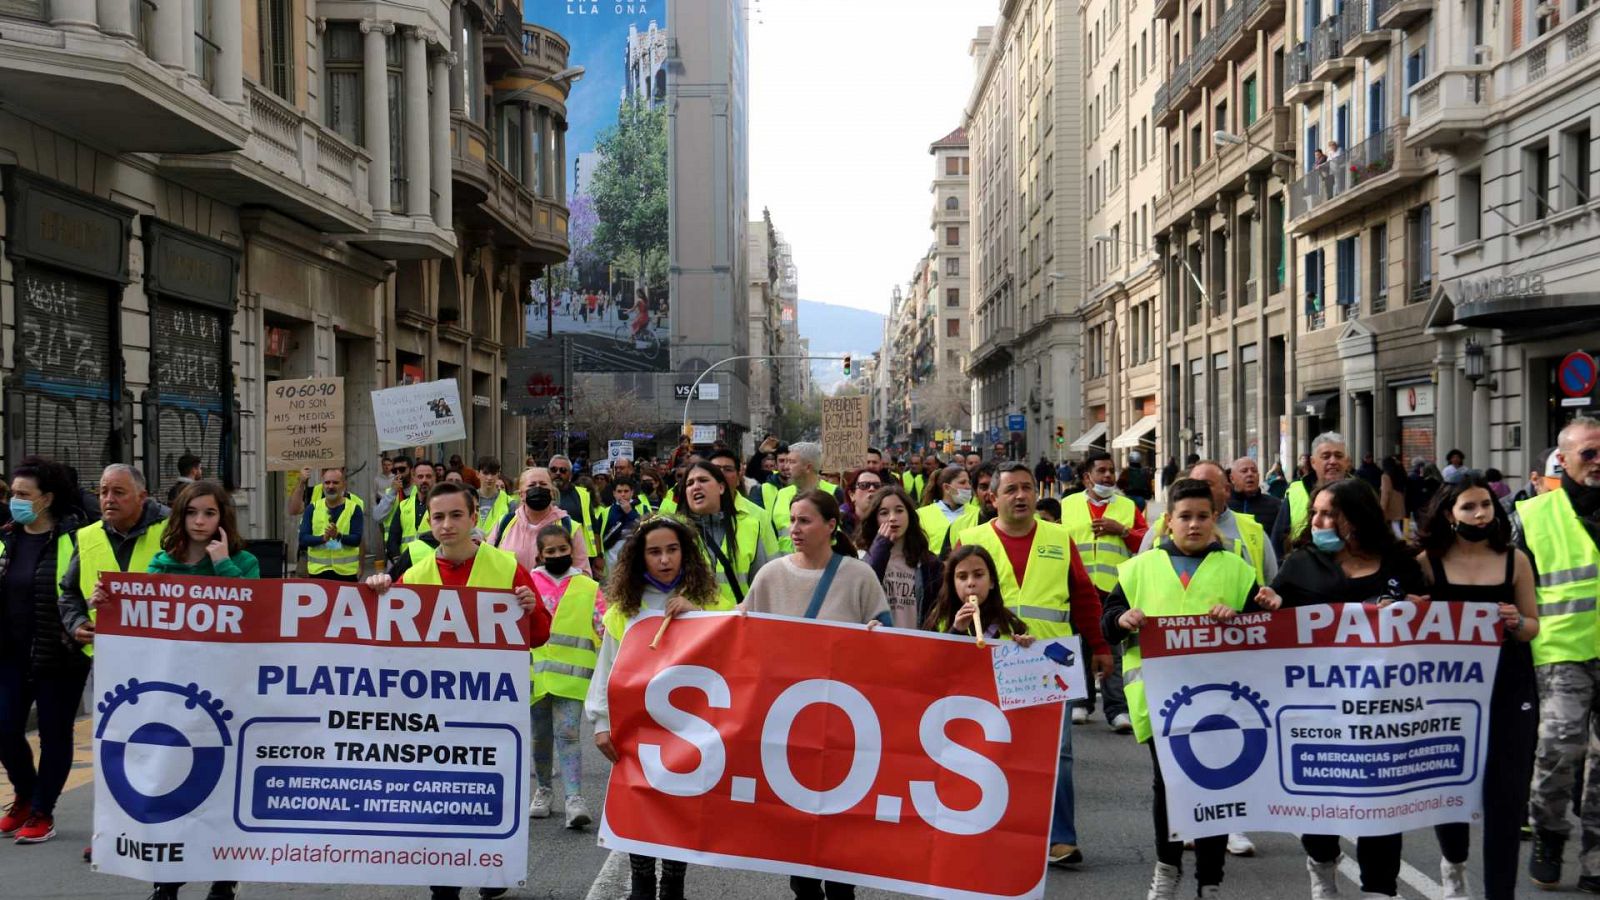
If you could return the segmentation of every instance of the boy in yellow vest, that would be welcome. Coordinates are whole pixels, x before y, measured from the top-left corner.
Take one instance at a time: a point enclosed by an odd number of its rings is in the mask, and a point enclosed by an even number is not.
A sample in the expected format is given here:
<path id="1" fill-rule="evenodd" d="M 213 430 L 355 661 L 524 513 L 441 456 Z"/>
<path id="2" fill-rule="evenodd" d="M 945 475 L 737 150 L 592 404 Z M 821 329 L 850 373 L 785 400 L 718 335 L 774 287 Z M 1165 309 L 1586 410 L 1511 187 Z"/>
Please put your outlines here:
<path id="1" fill-rule="evenodd" d="M 1126 642 L 1123 664 L 1126 697 L 1133 716 L 1133 731 L 1138 741 L 1150 744 L 1154 773 L 1152 810 L 1158 860 L 1148 895 L 1153 900 L 1176 900 L 1184 843 L 1169 839 L 1164 780 L 1156 754 L 1142 672 L 1142 658 L 1135 638 L 1148 617 L 1205 614 L 1220 622 L 1231 620 L 1239 611 L 1277 608 L 1280 602 L 1271 589 L 1257 586 L 1255 568 L 1217 541 L 1211 486 L 1196 479 L 1179 479 L 1169 491 L 1168 514 L 1170 536 L 1157 547 L 1120 565 L 1117 585 L 1103 606 L 1102 629 L 1108 642 Z M 1194 841 L 1199 896 L 1213 896 L 1221 882 L 1229 835 L 1219 834 Z"/>

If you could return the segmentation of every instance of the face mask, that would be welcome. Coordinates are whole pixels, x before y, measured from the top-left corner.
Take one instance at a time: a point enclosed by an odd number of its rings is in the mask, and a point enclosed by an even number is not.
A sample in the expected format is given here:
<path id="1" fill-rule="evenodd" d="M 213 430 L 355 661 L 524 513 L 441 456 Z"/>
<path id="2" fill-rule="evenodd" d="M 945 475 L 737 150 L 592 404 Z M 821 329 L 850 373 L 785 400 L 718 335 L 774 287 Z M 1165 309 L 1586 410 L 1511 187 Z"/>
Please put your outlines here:
<path id="1" fill-rule="evenodd" d="M 1493 530 L 1492 525 L 1477 525 L 1460 522 L 1456 522 L 1454 528 L 1455 532 L 1464 540 L 1475 543 L 1483 542 L 1489 539 Z"/>
<path id="2" fill-rule="evenodd" d="M 1312 535 L 1313 544 L 1317 549 L 1327 552 L 1337 552 L 1345 548 L 1345 542 L 1336 529 L 1318 529 L 1312 528 Z"/>
<path id="3" fill-rule="evenodd" d="M 24 526 L 33 523 L 37 518 L 37 513 L 34 508 L 32 501 L 24 500 L 12 497 L 9 501 L 9 510 L 13 521 Z"/>
<path id="4" fill-rule="evenodd" d="M 954 498 L 956 506 L 963 506 L 971 501 L 973 493 L 969 487 L 965 489 L 956 489 L 954 493 Z"/>
<path id="5" fill-rule="evenodd" d="M 567 572 L 572 565 L 573 558 L 570 554 L 565 556 L 545 557 L 543 560 L 543 567 L 552 575 L 559 576 Z"/>
<path id="6" fill-rule="evenodd" d="M 325 542 L 324 549 L 331 552 L 341 550 L 343 546 L 342 541 L 336 539 Z"/>
<path id="7" fill-rule="evenodd" d="M 553 501 L 553 494 L 549 489 L 542 487 L 532 487 L 525 493 L 525 501 L 529 508 L 535 511 L 541 512 L 548 509 Z"/>
<path id="8" fill-rule="evenodd" d="M 1093 492 L 1099 499 L 1109 499 L 1115 495 L 1116 489 L 1114 485 L 1107 485 L 1096 483 L 1092 485 Z"/>

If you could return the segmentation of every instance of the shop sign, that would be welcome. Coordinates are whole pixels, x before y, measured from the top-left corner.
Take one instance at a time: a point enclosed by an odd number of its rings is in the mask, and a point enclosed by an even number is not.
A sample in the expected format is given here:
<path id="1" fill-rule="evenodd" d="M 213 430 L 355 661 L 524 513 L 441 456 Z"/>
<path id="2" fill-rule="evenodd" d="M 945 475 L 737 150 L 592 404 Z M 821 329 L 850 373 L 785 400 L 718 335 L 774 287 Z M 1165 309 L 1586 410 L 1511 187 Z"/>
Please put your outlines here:
<path id="1" fill-rule="evenodd" d="M 1457 302 L 1462 303 L 1531 296 L 1543 296 L 1547 292 L 1543 274 L 1527 274 L 1457 279 L 1456 284 Z"/>
<path id="2" fill-rule="evenodd" d="M 1435 413 L 1435 390 L 1433 384 L 1419 384 L 1395 388 L 1395 407 L 1398 417 L 1429 416 Z"/>

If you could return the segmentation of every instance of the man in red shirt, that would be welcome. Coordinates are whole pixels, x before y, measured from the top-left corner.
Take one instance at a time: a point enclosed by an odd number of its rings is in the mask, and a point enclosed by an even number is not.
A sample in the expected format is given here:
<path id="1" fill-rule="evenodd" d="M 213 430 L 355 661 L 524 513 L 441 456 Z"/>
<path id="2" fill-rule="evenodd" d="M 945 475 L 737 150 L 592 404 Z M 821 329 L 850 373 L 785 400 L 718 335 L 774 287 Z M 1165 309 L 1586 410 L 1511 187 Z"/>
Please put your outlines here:
<path id="1" fill-rule="evenodd" d="M 1101 599 L 1066 527 L 1036 519 L 1037 486 L 1026 462 L 1011 462 L 1000 465 L 994 480 L 996 519 L 963 531 L 957 543 L 983 546 L 994 560 L 1004 603 L 1028 623 L 1030 634 L 1046 638 L 1076 633 L 1091 659 L 1091 670 L 1102 675 L 1112 670 L 1112 655 L 1099 623 Z M 1064 718 L 1058 765 L 1058 776 L 1048 855 L 1050 864 L 1068 866 L 1082 862 L 1075 825 L 1071 730 L 1070 722 Z"/>

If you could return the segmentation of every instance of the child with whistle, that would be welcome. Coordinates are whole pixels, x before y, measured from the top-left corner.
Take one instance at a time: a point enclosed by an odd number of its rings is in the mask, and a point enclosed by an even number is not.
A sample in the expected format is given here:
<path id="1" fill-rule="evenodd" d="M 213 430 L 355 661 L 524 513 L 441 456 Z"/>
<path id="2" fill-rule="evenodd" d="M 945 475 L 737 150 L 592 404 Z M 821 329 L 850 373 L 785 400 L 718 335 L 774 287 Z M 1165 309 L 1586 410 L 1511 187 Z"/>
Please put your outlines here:
<path id="1" fill-rule="evenodd" d="M 1160 616 L 1208 616 L 1219 623 L 1231 620 L 1240 612 L 1277 609 L 1281 603 L 1271 588 L 1258 586 L 1255 568 L 1218 541 L 1211 486 L 1205 481 L 1187 478 L 1178 480 L 1168 493 L 1168 535 L 1159 545 L 1118 565 L 1118 584 L 1103 605 L 1102 628 L 1109 642 L 1125 641 L 1124 681 L 1136 739 L 1149 744 L 1153 765 L 1153 822 L 1158 860 L 1149 892 L 1149 900 L 1176 900 L 1185 844 L 1172 838 L 1168 827 L 1164 780 L 1152 735 L 1151 718 L 1140 672 L 1141 658 L 1136 637 L 1148 618 Z M 1228 837 L 1225 824 L 1219 834 L 1194 840 L 1199 898 L 1219 896 Z"/>
<path id="2" fill-rule="evenodd" d="M 988 551 L 976 544 L 956 547 L 945 563 L 940 595 L 922 623 L 922 630 L 974 635 L 977 645 L 1008 638 L 1023 646 L 1031 645 L 1035 638 L 1027 634 L 1027 624 L 1005 606 L 1000 589 L 996 566 Z"/>

